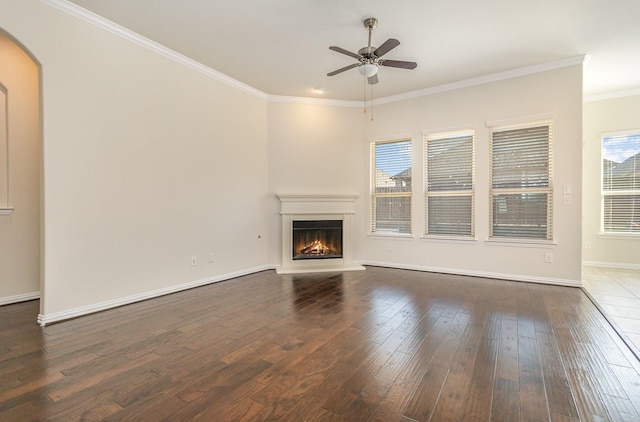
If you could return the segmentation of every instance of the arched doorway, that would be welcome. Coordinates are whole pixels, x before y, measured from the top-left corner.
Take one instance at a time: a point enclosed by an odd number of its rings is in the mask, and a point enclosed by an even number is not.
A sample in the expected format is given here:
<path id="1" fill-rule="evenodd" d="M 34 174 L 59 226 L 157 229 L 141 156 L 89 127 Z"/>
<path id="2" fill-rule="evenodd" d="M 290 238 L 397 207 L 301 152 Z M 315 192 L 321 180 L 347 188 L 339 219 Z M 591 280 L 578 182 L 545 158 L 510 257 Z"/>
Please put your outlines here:
<path id="1" fill-rule="evenodd" d="M 42 288 L 41 275 L 41 205 L 42 177 L 40 78 L 40 66 L 28 51 L 8 34 L 0 30 L 0 125 L 0 281 L 0 305 L 36 299 L 41 297 Z"/>

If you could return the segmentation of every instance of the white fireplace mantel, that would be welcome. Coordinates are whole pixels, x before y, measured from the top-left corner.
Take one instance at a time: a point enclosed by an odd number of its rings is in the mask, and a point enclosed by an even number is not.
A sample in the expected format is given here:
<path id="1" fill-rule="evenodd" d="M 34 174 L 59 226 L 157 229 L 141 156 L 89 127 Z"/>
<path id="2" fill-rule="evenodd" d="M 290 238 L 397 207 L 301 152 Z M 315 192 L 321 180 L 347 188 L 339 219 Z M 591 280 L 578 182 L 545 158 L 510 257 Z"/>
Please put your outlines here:
<path id="1" fill-rule="evenodd" d="M 363 266 L 354 263 L 353 256 L 353 217 L 355 213 L 355 202 L 358 195 L 310 195 L 278 194 L 281 204 L 282 228 L 282 265 L 276 269 L 278 274 L 286 274 L 308 272 L 321 272 L 342 271 L 365 270 Z M 342 220 L 343 251 L 342 258 L 338 258 L 315 260 L 293 260 L 293 229 L 292 231 L 293 221 L 308 220 Z"/>

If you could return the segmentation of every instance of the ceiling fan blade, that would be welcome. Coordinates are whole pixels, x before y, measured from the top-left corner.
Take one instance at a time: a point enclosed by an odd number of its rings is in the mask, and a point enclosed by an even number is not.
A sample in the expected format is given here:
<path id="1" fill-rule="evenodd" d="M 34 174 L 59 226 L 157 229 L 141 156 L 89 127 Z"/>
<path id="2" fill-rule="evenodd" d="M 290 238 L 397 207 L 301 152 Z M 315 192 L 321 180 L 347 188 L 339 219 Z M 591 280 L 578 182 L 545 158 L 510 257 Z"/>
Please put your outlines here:
<path id="1" fill-rule="evenodd" d="M 381 57 L 385 54 L 392 50 L 392 49 L 396 47 L 401 43 L 396 39 L 391 38 L 386 41 L 373 52 L 374 56 Z"/>
<path id="2" fill-rule="evenodd" d="M 402 61 L 394 60 L 386 60 L 382 61 L 382 59 L 379 63 L 381 66 L 392 67 L 407 69 L 414 69 L 417 67 L 417 63 L 415 62 Z"/>
<path id="3" fill-rule="evenodd" d="M 367 78 L 368 82 L 368 84 L 373 85 L 378 83 L 379 82 L 377 74 L 374 75 Z"/>
<path id="4" fill-rule="evenodd" d="M 357 59 L 361 59 L 361 56 L 357 54 L 344 49 L 340 47 L 334 46 L 330 46 L 329 49 L 335 51 L 349 56 Z"/>
<path id="5" fill-rule="evenodd" d="M 344 67 L 334 71 L 327 74 L 327 76 L 333 76 L 356 67 L 358 67 L 358 64 L 352 64 L 348 66 L 346 66 Z"/>

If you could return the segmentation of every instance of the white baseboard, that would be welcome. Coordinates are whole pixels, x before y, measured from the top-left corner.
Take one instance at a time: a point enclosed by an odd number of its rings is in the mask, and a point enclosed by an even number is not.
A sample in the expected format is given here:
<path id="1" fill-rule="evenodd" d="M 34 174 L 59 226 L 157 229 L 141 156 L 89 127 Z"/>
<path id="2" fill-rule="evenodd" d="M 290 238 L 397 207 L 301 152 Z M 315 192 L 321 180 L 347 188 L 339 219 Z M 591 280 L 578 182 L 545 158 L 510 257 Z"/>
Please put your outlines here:
<path id="1" fill-rule="evenodd" d="M 29 293 L 17 295 L 5 297 L 0 298 L 0 306 L 10 304 L 39 299 L 40 297 L 40 292 L 32 292 Z"/>
<path id="2" fill-rule="evenodd" d="M 487 278 L 498 279 L 513 281 L 519 281 L 542 284 L 547 284 L 572 287 L 583 287 L 582 280 L 571 280 L 532 276 L 528 276 L 509 274 L 477 271 L 448 268 L 425 266 L 374 261 L 358 261 L 358 264 L 411 270 L 440 273 Z"/>
<path id="3" fill-rule="evenodd" d="M 632 263 L 605 262 L 591 261 L 583 261 L 583 266 L 595 267 L 612 268 L 621 269 L 640 270 L 640 264 Z"/>
<path id="4" fill-rule="evenodd" d="M 365 270 L 365 267 L 357 264 L 350 265 L 332 265 L 318 266 L 296 267 L 284 267 L 280 266 L 276 267 L 277 274 L 289 274 L 312 273 L 335 272 L 352 271 L 356 271 Z"/>
<path id="5" fill-rule="evenodd" d="M 41 326 L 129 304 L 149 299 L 222 281 L 267 270 L 275 270 L 279 265 L 271 264 L 225 274 L 139 294 L 63 311 L 49 314 L 39 314 L 37 321 Z M 358 261 L 356 264 L 402 269 L 477 277 L 498 279 L 574 287 L 582 287 L 582 281 L 498 273 L 494 273 L 447 268 L 374 261 Z M 28 295 L 14 296 L 3 300 L 12 299 L 3 303 L 14 303 L 19 301 L 37 299 L 40 295 L 36 292 Z M 3 304 L 2 299 L 0 299 L 0 304 Z"/>
<path id="6" fill-rule="evenodd" d="M 52 323 L 82 316 L 109 309 L 153 298 L 210 284 L 231 279 L 250 274 L 273 269 L 275 267 L 268 265 L 241 270 L 240 271 L 194 281 L 126 297 L 120 298 L 86 306 L 49 314 L 39 314 L 37 320 L 38 324 L 42 326 Z"/>

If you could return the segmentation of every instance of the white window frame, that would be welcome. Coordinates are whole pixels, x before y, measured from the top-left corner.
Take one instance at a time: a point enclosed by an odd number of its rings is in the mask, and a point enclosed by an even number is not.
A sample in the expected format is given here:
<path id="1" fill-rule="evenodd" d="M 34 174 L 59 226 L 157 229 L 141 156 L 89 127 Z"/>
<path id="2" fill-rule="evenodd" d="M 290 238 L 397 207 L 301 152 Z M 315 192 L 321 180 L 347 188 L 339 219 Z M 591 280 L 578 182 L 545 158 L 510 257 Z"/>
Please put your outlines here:
<path id="1" fill-rule="evenodd" d="M 490 206 L 489 219 L 489 241 L 500 242 L 509 242 L 530 243 L 553 244 L 554 239 L 553 220 L 553 168 L 554 164 L 553 159 L 553 118 L 544 118 L 538 120 L 520 121 L 520 123 L 504 123 L 486 124 L 489 128 L 490 158 L 490 167 L 489 202 Z M 494 133 L 499 132 L 531 128 L 539 127 L 548 125 L 548 182 L 547 186 L 536 187 L 504 188 L 494 188 Z M 538 237 L 518 236 L 509 237 L 505 236 L 495 236 L 494 217 L 494 198 L 501 195 L 518 195 L 535 194 L 547 194 L 546 215 L 546 234 L 545 238 Z"/>
<path id="2" fill-rule="evenodd" d="M 601 134 L 600 143 L 601 160 L 600 161 L 601 168 L 600 179 L 600 186 L 601 194 L 600 203 L 601 207 L 600 226 L 600 234 L 607 236 L 619 236 L 640 237 L 640 228 L 636 231 L 623 231 L 607 230 L 606 227 L 605 216 L 607 215 L 606 210 L 606 198 L 611 197 L 619 196 L 640 195 L 640 183 L 631 189 L 619 190 L 605 190 L 605 185 L 604 146 L 605 139 L 607 138 L 626 137 L 636 135 L 640 135 L 640 129 L 636 129 L 634 130 L 621 131 L 613 132 L 609 132 Z M 638 220 L 640 222 L 640 214 Z"/>
<path id="3" fill-rule="evenodd" d="M 475 131 L 471 129 L 461 130 L 428 134 L 424 134 L 424 189 L 425 223 L 424 238 L 433 238 L 472 239 L 475 237 Z M 429 143 L 436 141 L 445 141 L 449 140 L 453 141 L 465 137 L 471 137 L 471 156 L 469 157 L 471 170 L 471 185 L 469 189 L 446 190 L 436 190 L 430 189 L 429 170 Z M 471 202 L 469 219 L 470 223 L 470 233 L 466 234 L 460 234 L 452 232 L 446 233 L 430 233 L 429 198 L 445 198 L 447 197 L 470 197 Z"/>
<path id="4" fill-rule="evenodd" d="M 413 143 L 410 137 L 402 137 L 398 138 L 372 141 L 370 144 L 370 208 L 371 215 L 370 222 L 370 235 L 377 236 L 413 237 L 413 196 L 412 192 L 413 180 Z M 377 174 L 376 163 L 376 146 L 383 144 L 404 143 L 408 143 L 410 149 L 409 160 L 409 164 L 411 171 L 411 185 L 409 190 L 405 192 L 394 192 L 380 193 L 376 191 Z M 391 229 L 381 229 L 376 226 L 377 220 L 377 208 L 376 204 L 378 198 L 409 198 L 409 232 L 402 232 Z"/>

